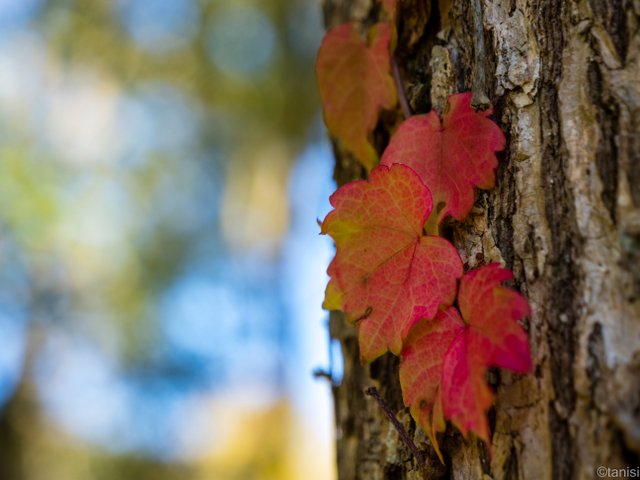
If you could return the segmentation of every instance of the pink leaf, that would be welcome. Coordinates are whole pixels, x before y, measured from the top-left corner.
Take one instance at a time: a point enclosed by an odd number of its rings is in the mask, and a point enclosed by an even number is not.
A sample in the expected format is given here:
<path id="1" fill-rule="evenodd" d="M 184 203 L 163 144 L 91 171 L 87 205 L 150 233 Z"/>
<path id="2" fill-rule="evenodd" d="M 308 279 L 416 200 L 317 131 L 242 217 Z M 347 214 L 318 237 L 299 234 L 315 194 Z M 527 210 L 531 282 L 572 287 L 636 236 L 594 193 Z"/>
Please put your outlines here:
<path id="1" fill-rule="evenodd" d="M 435 110 L 423 115 L 412 116 L 402 124 L 392 138 L 382 157 L 381 164 L 389 166 L 398 163 L 408 165 L 419 174 L 432 193 L 437 216 L 441 219 L 448 214 L 461 221 L 472 208 L 475 199 L 474 187 L 486 189 L 492 188 L 495 180 L 494 171 L 498 162 L 494 152 L 504 149 L 506 139 L 500 128 L 488 118 L 492 111 L 476 112 L 471 108 L 472 93 L 468 92 L 450 96 L 448 100 L 448 107 L 441 122 Z"/>

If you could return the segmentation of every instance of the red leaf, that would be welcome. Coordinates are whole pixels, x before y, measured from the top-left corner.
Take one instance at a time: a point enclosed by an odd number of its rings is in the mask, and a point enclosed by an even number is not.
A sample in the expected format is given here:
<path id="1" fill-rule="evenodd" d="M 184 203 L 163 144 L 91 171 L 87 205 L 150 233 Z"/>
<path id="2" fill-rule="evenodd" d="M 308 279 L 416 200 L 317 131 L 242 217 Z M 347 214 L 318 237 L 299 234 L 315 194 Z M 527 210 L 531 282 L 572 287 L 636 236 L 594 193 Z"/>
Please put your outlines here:
<path id="1" fill-rule="evenodd" d="M 444 311 L 439 312 L 433 320 L 424 320 L 419 322 L 411 330 L 405 342 L 401 357 L 402 361 L 400 367 L 400 382 L 402 387 L 404 403 L 410 407 L 412 416 L 429 436 L 438 454 L 442 459 L 435 436 L 435 432 L 443 430 L 441 400 L 439 392 L 445 355 L 448 349 L 454 340 L 465 327 L 456 308 L 450 307 Z"/>
<path id="2" fill-rule="evenodd" d="M 330 132 L 365 166 L 370 170 L 378 161 L 378 156 L 368 137 L 375 126 L 381 109 L 390 109 L 395 106 L 397 99 L 394 81 L 391 75 L 390 50 L 391 29 L 387 23 L 378 23 L 369 30 L 369 45 L 364 41 L 352 23 L 347 23 L 334 28 L 325 35 L 317 57 L 316 68 L 319 89 L 324 111 L 325 122 Z"/>
<path id="3" fill-rule="evenodd" d="M 441 389 L 444 416 L 452 421 L 465 436 L 470 431 L 474 432 L 478 437 L 489 443 L 489 429 L 485 414 L 492 404 L 494 399 L 493 394 L 485 382 L 486 360 L 480 348 L 481 343 L 469 328 L 464 328 L 451 344 L 444 359 L 442 372 Z"/>
<path id="4" fill-rule="evenodd" d="M 501 286 L 501 282 L 513 279 L 512 273 L 495 262 L 469 272 L 462 278 L 458 296 L 458 304 L 465 322 L 470 325 L 478 338 L 482 340 L 481 350 L 483 351 L 487 363 L 494 366 L 510 369 L 520 373 L 529 372 L 532 366 L 527 337 L 517 320 L 529 316 L 531 311 L 527 301 L 522 295 L 511 289 Z"/>
<path id="5" fill-rule="evenodd" d="M 457 279 L 462 275 L 462 264 L 456 249 L 442 237 L 423 235 L 423 225 L 431 212 L 432 204 L 429 192 L 420 179 L 409 167 L 399 165 L 391 168 L 379 167 L 372 171 L 370 181 L 354 181 L 340 188 L 330 199 L 334 209 L 327 216 L 322 225 L 322 233 L 329 234 L 335 241 L 337 252 L 328 270 L 331 279 L 326 292 L 324 308 L 344 310 L 351 322 L 357 322 L 361 355 L 364 361 L 371 361 L 389 350 L 396 354 L 400 353 L 403 340 L 413 324 L 421 318 L 433 318 L 441 305 L 450 305 L 455 297 Z"/>
<path id="6" fill-rule="evenodd" d="M 472 207 L 475 200 L 474 187 L 486 189 L 492 188 L 495 180 L 494 170 L 498 163 L 494 152 L 504 149 L 505 138 L 500 128 L 488 118 L 492 111 L 476 112 L 471 108 L 472 93 L 468 92 L 449 96 L 448 107 L 442 122 L 435 111 L 422 115 L 413 116 L 401 124 L 383 155 L 381 164 L 390 166 L 395 163 L 402 163 L 408 165 L 418 173 L 432 193 L 434 203 L 439 211 L 441 202 L 446 206 L 438 213 L 440 221 L 448 214 L 459 220 L 463 219 Z"/>
<path id="7" fill-rule="evenodd" d="M 435 432 L 443 430 L 442 415 L 452 421 L 465 436 L 470 430 L 488 443 L 490 435 L 485 413 L 492 405 L 494 396 L 484 380 L 487 367 L 496 366 L 510 369 L 520 373 L 529 372 L 532 367 L 527 337 L 518 320 L 530 314 L 530 309 L 526 301 L 519 293 L 501 286 L 501 282 L 512 278 L 511 273 L 496 264 L 491 264 L 467 273 L 461 280 L 458 301 L 464 322 L 453 306 L 433 319 L 421 321 L 409 333 L 401 356 L 400 377 L 404 400 L 416 420 L 429 435 L 438 452 Z"/>

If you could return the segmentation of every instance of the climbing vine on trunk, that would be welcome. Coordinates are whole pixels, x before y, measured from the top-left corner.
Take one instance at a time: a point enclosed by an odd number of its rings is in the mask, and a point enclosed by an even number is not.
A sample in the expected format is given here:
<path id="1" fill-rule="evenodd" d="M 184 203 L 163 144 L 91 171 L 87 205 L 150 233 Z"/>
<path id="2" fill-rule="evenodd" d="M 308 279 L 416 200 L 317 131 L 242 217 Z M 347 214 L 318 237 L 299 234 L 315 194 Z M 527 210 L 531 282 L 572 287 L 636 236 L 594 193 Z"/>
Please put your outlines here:
<path id="1" fill-rule="evenodd" d="M 442 222 L 449 216 L 462 221 L 473 207 L 476 187 L 488 189 L 494 186 L 494 171 L 498 163 L 495 152 L 503 149 L 506 141 L 500 128 L 488 118 L 493 110 L 477 111 L 472 107 L 472 94 L 468 92 L 450 96 L 442 121 L 436 112 L 408 117 L 393 134 L 380 164 L 369 138 L 381 109 L 392 109 L 405 92 L 395 90 L 392 69 L 396 32 L 394 23 L 377 23 L 367 31 L 368 41 L 360 37 L 353 23 L 339 25 L 327 33 L 318 54 L 317 73 L 327 126 L 332 134 L 370 173 L 369 180 L 357 180 L 344 185 L 330 197 L 333 208 L 321 224 L 322 233 L 330 235 L 336 244 L 336 254 L 328 269 L 330 280 L 325 297 L 324 308 L 343 311 L 357 328 L 361 360 L 367 363 L 390 351 L 402 359 L 399 375 L 404 401 L 417 423 L 424 429 L 442 462 L 436 434 L 445 430 L 445 419 L 451 420 L 465 436 L 470 431 L 490 445 L 490 433 L 486 415 L 495 398 L 484 378 L 488 367 L 503 367 L 519 373 L 531 372 L 532 365 L 527 336 L 518 321 L 530 314 L 530 307 L 522 295 L 501 285 L 513 275 L 495 263 L 464 273 L 458 250 L 440 234 Z M 394 19 L 395 1 L 383 4 L 390 18 Z"/>

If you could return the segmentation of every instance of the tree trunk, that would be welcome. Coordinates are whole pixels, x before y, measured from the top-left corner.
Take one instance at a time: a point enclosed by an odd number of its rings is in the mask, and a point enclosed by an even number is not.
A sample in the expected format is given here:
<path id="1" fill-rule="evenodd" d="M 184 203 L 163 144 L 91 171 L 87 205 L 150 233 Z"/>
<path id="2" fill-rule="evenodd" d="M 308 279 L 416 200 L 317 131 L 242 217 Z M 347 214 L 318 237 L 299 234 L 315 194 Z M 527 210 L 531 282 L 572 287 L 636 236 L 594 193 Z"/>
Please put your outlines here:
<path id="1" fill-rule="evenodd" d="M 474 211 L 464 223 L 450 222 L 450 236 L 459 250 L 467 269 L 496 260 L 514 271 L 516 287 L 528 297 L 534 314 L 526 321 L 536 372 L 525 376 L 492 370 L 489 379 L 497 393 L 496 405 L 489 413 L 493 447 L 490 455 L 476 439 L 465 439 L 450 425 L 441 440 L 446 465 L 440 464 L 423 432 L 417 429 L 403 405 L 398 380 L 398 359 L 388 354 L 369 365 L 360 365 L 355 332 L 336 311 L 331 315 L 331 334 L 342 343 L 345 364 L 343 382 L 335 390 L 339 480 L 444 478 L 465 479 L 597 479 L 597 467 L 639 467 L 640 446 L 640 54 L 640 3 L 636 0 L 399 0 L 399 43 L 395 55 L 413 113 L 423 113 L 433 107 L 440 111 L 447 95 L 480 85 L 474 76 L 483 74 L 495 118 L 507 136 L 507 149 L 501 154 L 495 189 L 479 193 Z M 326 27 L 350 20 L 366 24 L 377 18 L 379 8 L 375 0 L 324 0 Z M 363 393 L 368 386 L 375 386 L 427 458 L 427 467 L 422 470 L 374 399 Z M 336 179 L 340 184 L 364 174 L 351 158 L 337 147 Z M 474 29 L 474 4 L 479 5 L 486 51 L 476 57 L 478 38 Z M 374 136 L 381 152 L 390 134 L 382 120 Z"/>

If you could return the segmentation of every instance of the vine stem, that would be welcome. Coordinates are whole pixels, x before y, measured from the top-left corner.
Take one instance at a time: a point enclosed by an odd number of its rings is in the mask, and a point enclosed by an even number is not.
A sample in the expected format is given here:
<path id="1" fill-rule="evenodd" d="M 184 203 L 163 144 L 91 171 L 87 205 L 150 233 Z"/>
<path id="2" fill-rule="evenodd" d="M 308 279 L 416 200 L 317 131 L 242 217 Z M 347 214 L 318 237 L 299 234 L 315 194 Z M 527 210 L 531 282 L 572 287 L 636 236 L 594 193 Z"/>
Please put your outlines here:
<path id="1" fill-rule="evenodd" d="M 393 77 L 395 82 L 399 100 L 405 119 L 408 119 L 411 115 L 411 111 L 407 100 L 402 82 L 398 65 L 394 56 L 391 54 L 391 61 Z"/>
<path id="2" fill-rule="evenodd" d="M 411 438 L 406 431 L 403 425 L 399 421 L 394 413 L 381 396 L 376 388 L 371 386 L 366 389 L 365 393 L 375 399 L 381 409 L 385 414 L 397 431 L 400 437 L 413 454 L 421 467 L 425 467 L 425 461 L 424 457 Z"/>

